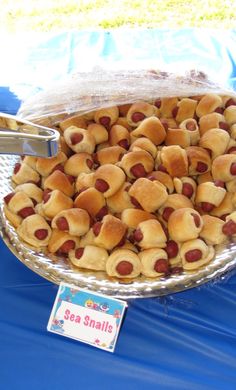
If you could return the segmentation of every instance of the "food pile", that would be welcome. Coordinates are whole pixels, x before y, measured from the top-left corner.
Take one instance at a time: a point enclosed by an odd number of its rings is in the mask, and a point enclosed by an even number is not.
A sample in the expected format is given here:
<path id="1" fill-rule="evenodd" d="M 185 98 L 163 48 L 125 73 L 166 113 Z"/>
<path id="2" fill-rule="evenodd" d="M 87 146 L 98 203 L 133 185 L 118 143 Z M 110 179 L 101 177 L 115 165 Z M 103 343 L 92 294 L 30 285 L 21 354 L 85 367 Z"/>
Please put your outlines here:
<path id="1" fill-rule="evenodd" d="M 43 248 L 49 253 L 67 257 L 72 267 L 106 272 L 109 277 L 122 278 L 135 278 L 140 275 L 155 278 L 197 269 L 207 264 L 214 258 L 216 245 L 226 243 L 236 237 L 236 98 L 211 93 L 199 96 L 161 98 L 104 108 L 83 115 L 75 114 L 62 117 L 56 127 L 61 132 L 61 150 L 57 156 L 49 159 L 26 156 L 16 164 L 12 175 L 13 191 L 4 197 L 4 214 L 15 228 L 20 239 L 34 247 L 38 252 Z"/>

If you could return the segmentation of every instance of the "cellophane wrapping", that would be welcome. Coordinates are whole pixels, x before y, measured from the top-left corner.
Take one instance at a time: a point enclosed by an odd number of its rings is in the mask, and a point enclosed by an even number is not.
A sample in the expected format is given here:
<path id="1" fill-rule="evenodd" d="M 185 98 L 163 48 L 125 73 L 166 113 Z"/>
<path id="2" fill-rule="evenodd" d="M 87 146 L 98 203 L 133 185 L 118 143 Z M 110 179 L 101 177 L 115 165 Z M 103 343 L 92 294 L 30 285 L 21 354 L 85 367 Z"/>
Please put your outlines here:
<path id="1" fill-rule="evenodd" d="M 235 96 L 235 92 L 231 89 L 218 84 L 201 71 L 195 70 L 189 70 L 177 73 L 160 70 L 148 70 L 144 69 L 128 70 L 106 70 L 99 68 L 93 71 L 76 73 L 52 85 L 23 102 L 18 113 L 20 117 L 37 122 L 50 118 L 52 124 L 57 121 L 60 116 L 78 113 L 84 114 L 93 111 L 106 107 L 131 103 L 142 100 L 147 101 L 152 101 L 156 98 L 171 97 L 177 96 L 186 97 L 201 95 L 208 93 L 214 93 L 224 95 Z"/>

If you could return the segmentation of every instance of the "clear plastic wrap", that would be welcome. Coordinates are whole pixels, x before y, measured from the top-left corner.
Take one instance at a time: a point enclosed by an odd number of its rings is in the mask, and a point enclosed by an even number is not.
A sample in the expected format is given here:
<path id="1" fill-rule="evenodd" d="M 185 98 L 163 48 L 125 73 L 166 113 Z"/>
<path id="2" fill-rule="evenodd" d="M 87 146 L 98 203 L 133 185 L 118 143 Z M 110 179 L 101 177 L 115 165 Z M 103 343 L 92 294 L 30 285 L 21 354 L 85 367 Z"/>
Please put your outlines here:
<path id="1" fill-rule="evenodd" d="M 57 117 L 64 114 L 68 114 L 79 113 L 84 114 L 102 108 L 134 102 L 138 100 L 150 101 L 155 98 L 170 97 L 178 96 L 183 97 L 201 95 L 208 93 L 213 93 L 231 96 L 235 96 L 234 91 L 222 86 L 218 85 L 213 81 L 202 71 L 194 70 L 184 71 L 181 73 L 175 73 L 158 70 L 122 70 L 118 71 L 106 70 L 98 68 L 93 71 L 74 74 L 39 93 L 24 102 L 21 106 L 19 111 L 19 115 L 24 118 L 34 121 L 43 121 L 44 118 L 51 118 L 52 122 L 57 121 Z"/>

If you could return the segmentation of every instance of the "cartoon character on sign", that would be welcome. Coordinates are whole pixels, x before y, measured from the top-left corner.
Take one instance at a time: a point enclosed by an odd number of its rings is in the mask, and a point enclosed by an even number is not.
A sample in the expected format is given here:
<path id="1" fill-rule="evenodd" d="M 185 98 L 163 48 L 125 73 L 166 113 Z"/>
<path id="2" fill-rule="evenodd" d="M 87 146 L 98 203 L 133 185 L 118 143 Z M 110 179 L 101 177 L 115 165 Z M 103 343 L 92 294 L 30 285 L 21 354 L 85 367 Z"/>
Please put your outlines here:
<path id="1" fill-rule="evenodd" d="M 116 309 L 118 310 L 115 310 L 113 316 L 117 319 L 119 319 L 121 316 L 120 310 Z"/>
<path id="2" fill-rule="evenodd" d="M 108 311 L 109 309 L 109 305 L 105 302 L 106 303 L 101 303 L 100 306 L 100 311 L 104 312 L 104 313 Z"/>
<path id="3" fill-rule="evenodd" d="M 93 309 L 99 311 L 100 309 L 99 304 L 96 302 L 94 302 L 93 305 Z"/>
<path id="4" fill-rule="evenodd" d="M 55 331 L 63 333 L 64 331 L 63 327 L 64 323 L 64 320 L 59 320 L 56 318 L 54 318 L 52 322 L 51 329 Z"/>
<path id="5" fill-rule="evenodd" d="M 89 298 L 86 302 L 85 300 L 85 307 L 89 308 L 93 308 L 93 306 L 94 302 L 90 299 Z"/>
<path id="6" fill-rule="evenodd" d="M 65 301 L 70 302 L 72 302 L 72 297 L 69 295 L 68 295 L 65 297 Z"/>
<path id="7" fill-rule="evenodd" d="M 73 298 L 74 297 L 78 291 L 78 290 L 71 288 L 70 287 L 70 291 Z"/>

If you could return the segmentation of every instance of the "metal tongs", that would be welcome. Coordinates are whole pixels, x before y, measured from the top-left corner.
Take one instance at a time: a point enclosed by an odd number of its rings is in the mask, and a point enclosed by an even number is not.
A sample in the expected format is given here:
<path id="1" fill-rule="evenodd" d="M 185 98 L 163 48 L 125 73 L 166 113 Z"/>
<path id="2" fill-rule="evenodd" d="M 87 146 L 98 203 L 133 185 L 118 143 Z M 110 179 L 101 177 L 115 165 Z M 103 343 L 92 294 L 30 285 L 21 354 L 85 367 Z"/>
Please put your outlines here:
<path id="1" fill-rule="evenodd" d="M 59 150 L 59 146 L 60 134 L 57 130 L 36 124 L 13 115 L 6 114 L 0 112 L 0 154 L 28 155 L 38 157 L 52 157 L 58 154 Z"/>

